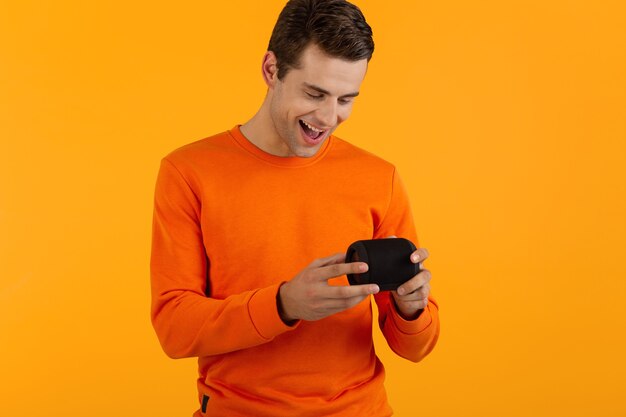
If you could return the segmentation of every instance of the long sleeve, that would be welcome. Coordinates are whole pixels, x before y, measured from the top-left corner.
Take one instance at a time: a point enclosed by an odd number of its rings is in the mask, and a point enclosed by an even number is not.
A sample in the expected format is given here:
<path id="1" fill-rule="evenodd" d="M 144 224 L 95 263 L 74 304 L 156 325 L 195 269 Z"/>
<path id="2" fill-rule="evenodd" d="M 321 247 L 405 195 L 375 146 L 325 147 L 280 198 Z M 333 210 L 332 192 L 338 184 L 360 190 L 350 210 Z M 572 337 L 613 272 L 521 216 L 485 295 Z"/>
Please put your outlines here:
<path id="1" fill-rule="evenodd" d="M 375 295 L 375 299 L 379 312 L 379 325 L 391 349 L 400 356 L 417 363 L 430 353 L 436 344 L 440 329 L 437 302 L 429 295 L 429 303 L 416 320 L 406 320 L 399 315 L 390 292 L 383 292 Z M 419 247 L 413 218 L 406 190 L 397 172 L 394 169 L 389 207 L 383 219 L 374 232 L 374 238 L 385 238 L 391 236 L 402 237 L 410 240 Z"/>
<path id="2" fill-rule="evenodd" d="M 200 219 L 202 202 L 198 191 L 193 189 L 172 162 L 164 158 L 161 163 L 155 190 L 151 262 L 151 286 L 152 294 L 151 319 L 162 347 L 167 355 L 174 358 L 208 356 L 239 350 L 266 343 L 278 335 L 296 327 L 288 327 L 279 317 L 276 302 L 276 297 L 280 283 L 230 296 L 223 299 L 215 299 L 206 295 L 210 260 L 206 254 L 201 230 Z"/>

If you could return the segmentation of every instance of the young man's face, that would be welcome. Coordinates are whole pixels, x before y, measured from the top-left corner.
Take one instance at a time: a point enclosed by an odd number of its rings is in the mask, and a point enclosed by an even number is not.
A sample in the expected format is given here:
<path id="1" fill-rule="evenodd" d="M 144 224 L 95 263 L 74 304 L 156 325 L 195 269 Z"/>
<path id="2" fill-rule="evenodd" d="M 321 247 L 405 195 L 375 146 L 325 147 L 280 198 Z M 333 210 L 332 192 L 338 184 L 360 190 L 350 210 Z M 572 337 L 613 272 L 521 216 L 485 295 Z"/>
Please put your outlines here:
<path id="1" fill-rule="evenodd" d="M 365 75 L 367 67 L 367 59 L 352 62 L 328 56 L 312 43 L 302 52 L 299 69 L 291 68 L 282 80 L 275 79 L 275 84 L 271 87 L 270 113 L 276 132 L 282 143 L 276 143 L 277 155 L 307 157 L 314 156 L 331 133 L 350 115 L 353 103 Z"/>

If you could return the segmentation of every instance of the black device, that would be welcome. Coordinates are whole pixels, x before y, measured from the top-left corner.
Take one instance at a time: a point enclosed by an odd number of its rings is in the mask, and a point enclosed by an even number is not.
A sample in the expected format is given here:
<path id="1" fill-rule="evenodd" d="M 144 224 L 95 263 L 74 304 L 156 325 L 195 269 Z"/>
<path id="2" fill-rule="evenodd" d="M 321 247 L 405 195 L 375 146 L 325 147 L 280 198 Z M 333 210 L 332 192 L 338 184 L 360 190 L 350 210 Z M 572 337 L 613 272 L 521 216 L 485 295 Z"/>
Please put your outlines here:
<path id="1" fill-rule="evenodd" d="M 420 269 L 419 263 L 412 263 L 409 256 L 416 250 L 416 246 L 409 240 L 402 238 L 388 238 L 384 239 L 360 240 L 350 244 L 346 254 L 346 262 L 364 262 L 368 264 L 368 272 L 347 275 L 350 285 L 377 284 L 381 291 L 390 290 L 395 290 L 401 285 L 419 273 Z"/>

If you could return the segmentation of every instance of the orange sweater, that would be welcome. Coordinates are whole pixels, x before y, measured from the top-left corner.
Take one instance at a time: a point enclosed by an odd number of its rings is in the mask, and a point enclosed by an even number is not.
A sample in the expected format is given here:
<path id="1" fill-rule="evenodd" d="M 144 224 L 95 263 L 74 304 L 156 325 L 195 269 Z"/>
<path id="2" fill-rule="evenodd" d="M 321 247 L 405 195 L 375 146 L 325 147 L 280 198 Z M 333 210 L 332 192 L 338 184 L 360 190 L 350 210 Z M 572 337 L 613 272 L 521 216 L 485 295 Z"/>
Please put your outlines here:
<path id="1" fill-rule="evenodd" d="M 202 405 L 195 416 L 388 416 L 392 414 L 383 386 L 384 368 L 375 354 L 372 338 L 372 312 L 369 298 L 353 308 L 318 321 L 301 321 L 290 328 L 278 316 L 276 300 L 279 285 L 297 274 L 314 259 L 344 251 L 353 241 L 397 235 L 418 243 L 406 193 L 393 165 L 332 135 L 313 158 L 279 157 L 267 154 L 248 141 L 236 126 L 232 130 L 181 147 L 163 158 L 156 184 L 151 264 L 152 322 L 164 351 L 172 358 L 199 357 L 198 395 Z M 436 304 L 433 299 L 417 320 L 407 322 L 399 316 L 387 291 L 374 295 L 379 312 L 379 325 L 390 347 L 400 356 L 418 362 L 433 349 L 440 331 Z M 330 280 L 331 285 L 347 285 L 346 276 Z"/>

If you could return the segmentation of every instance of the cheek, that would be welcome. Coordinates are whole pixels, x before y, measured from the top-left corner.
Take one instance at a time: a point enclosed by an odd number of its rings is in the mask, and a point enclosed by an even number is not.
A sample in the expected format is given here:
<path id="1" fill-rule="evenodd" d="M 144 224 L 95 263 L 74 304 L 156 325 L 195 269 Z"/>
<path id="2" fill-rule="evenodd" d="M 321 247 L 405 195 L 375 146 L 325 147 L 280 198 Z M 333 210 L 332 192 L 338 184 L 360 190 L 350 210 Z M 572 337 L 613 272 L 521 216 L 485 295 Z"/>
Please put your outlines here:
<path id="1" fill-rule="evenodd" d="M 289 109 L 290 115 L 292 115 L 294 119 L 298 119 L 301 117 L 315 112 L 317 108 L 315 104 L 310 102 L 309 100 L 303 99 L 298 100 L 294 100 L 291 104 L 290 111 Z"/>
<path id="2" fill-rule="evenodd" d="M 344 121 L 345 120 L 350 116 L 352 109 L 352 105 L 348 106 L 342 107 L 340 107 L 338 112 L 337 114 L 340 121 Z"/>
<path id="3" fill-rule="evenodd" d="M 302 104 L 300 100 L 296 97 L 287 89 L 283 87 L 284 88 L 277 88 L 274 94 L 274 99 L 272 103 L 272 108 L 274 113 L 277 117 L 285 122 L 289 121 L 298 115 L 303 104 Z"/>

